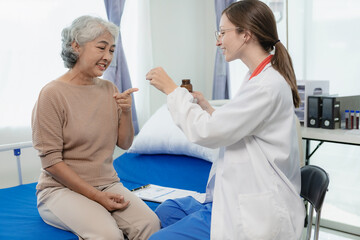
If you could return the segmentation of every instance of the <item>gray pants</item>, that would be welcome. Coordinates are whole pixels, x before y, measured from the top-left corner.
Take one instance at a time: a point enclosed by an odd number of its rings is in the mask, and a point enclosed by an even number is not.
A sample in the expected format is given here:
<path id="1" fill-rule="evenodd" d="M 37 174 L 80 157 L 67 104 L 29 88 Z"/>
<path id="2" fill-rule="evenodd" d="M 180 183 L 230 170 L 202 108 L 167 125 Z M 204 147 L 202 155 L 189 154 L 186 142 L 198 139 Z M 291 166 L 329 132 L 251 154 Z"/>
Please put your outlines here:
<path id="1" fill-rule="evenodd" d="M 94 201 L 65 187 L 59 187 L 49 188 L 42 190 L 37 193 L 39 214 L 46 223 L 55 227 L 75 233 L 81 239 L 111 240 L 113 239 L 120 240 L 124 239 L 124 234 L 130 239 L 140 240 L 149 238 L 152 234 L 160 229 L 160 223 L 158 218 L 154 212 L 140 199 L 123 186 L 121 182 L 105 186 L 98 187 L 99 190 L 111 192 L 120 194 L 124 196 L 125 201 L 130 200 L 129 206 L 124 211 L 118 210 L 111 213 L 101 205 Z"/>

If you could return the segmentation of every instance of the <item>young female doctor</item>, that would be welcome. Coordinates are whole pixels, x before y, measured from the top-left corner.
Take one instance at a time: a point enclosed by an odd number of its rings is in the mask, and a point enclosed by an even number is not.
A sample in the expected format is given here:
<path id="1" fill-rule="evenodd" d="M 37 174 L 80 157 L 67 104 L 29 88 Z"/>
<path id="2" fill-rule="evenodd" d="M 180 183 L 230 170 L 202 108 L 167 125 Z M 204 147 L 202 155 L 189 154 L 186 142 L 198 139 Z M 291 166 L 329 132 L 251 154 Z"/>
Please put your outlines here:
<path id="1" fill-rule="evenodd" d="M 294 72 L 289 54 L 278 38 L 274 16 L 267 5 L 257 0 L 242 0 L 231 5 L 224 10 L 220 22 L 220 30 L 216 32 L 217 46 L 221 48 L 228 62 L 239 59 L 248 67 L 249 71 L 236 95 L 230 102 L 219 108 L 213 109 L 200 93 L 190 94 L 186 89 L 178 87 L 162 68 L 155 68 L 149 71 L 146 77 L 152 85 L 168 95 L 166 103 L 174 121 L 182 130 L 190 141 L 211 148 L 221 148 L 219 159 L 210 174 L 207 189 L 206 203 L 200 203 L 190 197 L 163 202 L 156 211 L 161 221 L 163 229 L 153 235 L 150 239 L 214 239 L 218 240 L 231 239 L 274 239 L 281 240 L 300 239 L 305 213 L 303 202 L 300 197 L 301 180 L 299 162 L 299 155 L 294 108 L 299 105 L 299 99 Z M 198 104 L 192 102 L 195 97 Z M 269 53 L 274 50 L 274 55 Z"/>

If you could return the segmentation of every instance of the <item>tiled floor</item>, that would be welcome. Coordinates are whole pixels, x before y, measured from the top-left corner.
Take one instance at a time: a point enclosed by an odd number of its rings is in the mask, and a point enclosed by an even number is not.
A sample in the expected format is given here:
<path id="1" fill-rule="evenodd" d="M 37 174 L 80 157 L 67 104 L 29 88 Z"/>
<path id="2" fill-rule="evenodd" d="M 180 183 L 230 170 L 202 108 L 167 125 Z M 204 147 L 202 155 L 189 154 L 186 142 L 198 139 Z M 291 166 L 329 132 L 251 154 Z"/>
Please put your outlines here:
<path id="1" fill-rule="evenodd" d="M 320 228 L 319 236 L 319 240 L 360 240 L 360 236 L 357 236 L 329 229 L 324 228 Z M 306 237 L 306 230 L 304 230 L 303 234 L 302 239 L 305 239 Z M 313 238 L 314 229 L 313 229 L 311 237 L 312 240 Z"/>

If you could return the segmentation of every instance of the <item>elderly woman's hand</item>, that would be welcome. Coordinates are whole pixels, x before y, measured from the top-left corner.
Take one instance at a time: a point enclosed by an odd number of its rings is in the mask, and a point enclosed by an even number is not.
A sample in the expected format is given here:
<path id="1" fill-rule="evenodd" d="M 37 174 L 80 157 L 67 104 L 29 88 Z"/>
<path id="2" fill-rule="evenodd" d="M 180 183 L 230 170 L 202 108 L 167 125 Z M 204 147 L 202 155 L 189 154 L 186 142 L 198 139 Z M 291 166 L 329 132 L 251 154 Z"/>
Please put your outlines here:
<path id="1" fill-rule="evenodd" d="M 159 67 L 152 69 L 147 73 L 146 78 L 146 79 L 150 81 L 150 84 L 154 86 L 161 91 L 168 95 L 178 87 L 174 82 L 168 75 L 162 67 Z"/>
<path id="2" fill-rule="evenodd" d="M 122 93 L 118 93 L 118 92 L 113 95 L 118 105 L 122 110 L 122 112 L 127 112 L 131 111 L 132 101 L 131 95 L 134 91 L 135 92 L 139 90 L 136 88 L 131 88 L 126 90 Z"/>
<path id="3" fill-rule="evenodd" d="M 124 197 L 122 195 L 110 192 L 105 192 L 97 191 L 97 192 L 94 197 L 94 200 L 100 204 L 109 211 L 122 210 L 123 210 L 128 207 L 128 206 L 130 202 L 129 201 L 125 201 Z"/>

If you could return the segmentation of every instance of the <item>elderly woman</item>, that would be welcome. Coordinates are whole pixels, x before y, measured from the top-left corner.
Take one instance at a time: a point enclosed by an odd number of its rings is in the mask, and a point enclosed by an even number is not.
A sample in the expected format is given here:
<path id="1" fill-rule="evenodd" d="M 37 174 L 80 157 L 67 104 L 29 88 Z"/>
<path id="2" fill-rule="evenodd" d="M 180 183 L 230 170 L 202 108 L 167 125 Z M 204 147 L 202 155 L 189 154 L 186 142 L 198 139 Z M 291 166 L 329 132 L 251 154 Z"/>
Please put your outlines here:
<path id="1" fill-rule="evenodd" d="M 75 20 L 70 27 L 64 29 L 62 33 L 62 56 L 65 66 L 70 69 L 63 75 L 47 84 L 40 93 L 32 114 L 32 123 L 33 143 L 41 158 L 42 170 L 37 187 L 38 210 L 44 221 L 52 226 L 72 232 L 84 239 L 124 239 L 124 235 L 130 239 L 146 239 L 160 228 L 159 219 L 144 202 L 123 186 L 112 164 L 113 160 L 112 155 L 116 145 L 123 149 L 128 149 L 132 143 L 134 135 L 131 114 L 131 94 L 138 89 L 129 89 L 120 94 L 113 83 L 99 78 L 111 63 L 119 30 L 117 26 L 99 18 L 88 16 L 82 16 Z"/>

